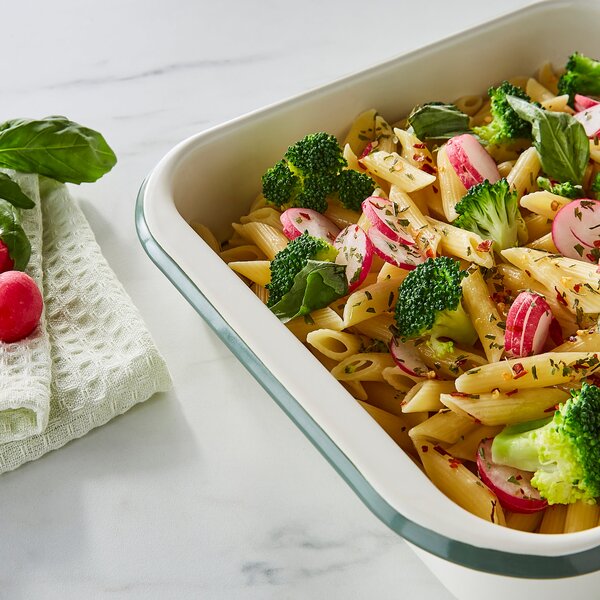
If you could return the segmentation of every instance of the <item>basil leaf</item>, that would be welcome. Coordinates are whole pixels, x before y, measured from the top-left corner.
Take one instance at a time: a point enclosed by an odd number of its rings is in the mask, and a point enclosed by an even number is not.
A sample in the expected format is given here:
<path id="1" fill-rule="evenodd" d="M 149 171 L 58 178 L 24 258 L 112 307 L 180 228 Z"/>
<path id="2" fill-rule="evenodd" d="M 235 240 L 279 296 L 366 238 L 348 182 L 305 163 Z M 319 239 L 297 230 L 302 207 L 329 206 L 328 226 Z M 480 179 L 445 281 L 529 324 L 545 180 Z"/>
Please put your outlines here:
<path id="1" fill-rule="evenodd" d="M 34 208 L 35 204 L 34 201 L 25 193 L 17 182 L 11 178 L 8 174 L 0 172 L 0 199 L 6 200 L 16 207 L 26 209 Z"/>
<path id="2" fill-rule="evenodd" d="M 270 309 L 284 323 L 298 316 L 305 315 L 317 309 L 325 307 L 335 300 L 345 295 L 348 290 L 348 286 L 345 266 L 330 262 L 309 260 L 307 264 L 296 276 L 292 288 Z"/>
<path id="3" fill-rule="evenodd" d="M 412 127 L 417 137 L 422 140 L 431 139 L 448 139 L 452 137 L 466 133 L 470 133 L 469 124 L 469 117 L 455 106 L 451 104 L 435 103 L 429 103 L 424 105 L 415 107 L 408 118 L 408 122 Z"/>
<path id="4" fill-rule="evenodd" d="M 41 120 L 19 119 L 8 121 L 0 125 L 0 166 L 23 172 L 38 173 L 55 179 L 61 182 L 79 183 L 96 181 L 116 164 L 116 156 L 99 132 L 84 127 L 61 116 L 52 116 Z"/>
<path id="5" fill-rule="evenodd" d="M 15 270 L 24 270 L 29 261 L 31 250 L 31 245 L 21 225 L 19 215 L 14 206 L 5 200 L 0 199 L 0 239 L 6 246 L 10 256 L 13 261 Z"/>
<path id="6" fill-rule="evenodd" d="M 551 178 L 561 182 L 581 183 L 588 163 L 590 154 L 589 143 L 584 127 L 575 119 L 567 113 L 546 111 L 522 99 L 508 95 L 507 100 L 520 117 L 532 124 L 532 133 L 535 147 L 539 155 L 543 171 Z"/>

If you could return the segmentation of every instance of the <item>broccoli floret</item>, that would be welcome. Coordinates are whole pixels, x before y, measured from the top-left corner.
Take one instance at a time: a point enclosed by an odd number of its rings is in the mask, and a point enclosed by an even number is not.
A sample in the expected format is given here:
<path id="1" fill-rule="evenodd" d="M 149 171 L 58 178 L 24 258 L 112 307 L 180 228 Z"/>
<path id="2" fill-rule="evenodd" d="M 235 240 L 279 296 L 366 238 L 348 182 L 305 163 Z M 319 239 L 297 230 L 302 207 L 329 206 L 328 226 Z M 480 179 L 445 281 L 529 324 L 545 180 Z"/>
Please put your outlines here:
<path id="1" fill-rule="evenodd" d="M 577 93 L 585 95 L 600 95 L 600 62 L 576 52 L 570 56 L 566 65 L 566 71 L 559 80 L 558 85 L 558 95 L 569 94 L 569 104 L 573 106 L 574 97 Z"/>
<path id="2" fill-rule="evenodd" d="M 296 276 L 307 264 L 309 260 L 334 261 L 337 255 L 338 251 L 323 239 L 314 237 L 305 232 L 300 236 L 294 239 L 281 251 L 277 253 L 270 265 L 271 273 L 271 282 L 265 286 L 269 291 L 269 296 L 267 304 L 270 307 L 276 304 L 292 287 Z"/>
<path id="3" fill-rule="evenodd" d="M 541 176 L 537 178 L 537 184 L 540 189 L 571 199 L 584 198 L 585 194 L 581 185 L 575 185 L 570 182 L 566 182 L 562 183 L 554 182 L 547 178 Z"/>
<path id="4" fill-rule="evenodd" d="M 497 88 L 491 87 L 488 91 L 491 102 L 490 110 L 493 120 L 487 125 L 473 128 L 474 133 L 478 135 L 483 141 L 492 144 L 500 144 L 522 139 L 531 139 L 531 125 L 516 113 L 507 100 L 507 95 L 515 96 L 531 103 L 530 97 L 524 91 L 504 80 Z"/>
<path id="5" fill-rule="evenodd" d="M 289 147 L 282 160 L 272 167 L 263 176 L 262 181 L 264 198 L 270 203 L 282 208 L 295 207 L 309 208 L 323 213 L 327 208 L 327 196 L 337 191 L 337 178 L 341 171 L 347 164 L 335 137 L 323 132 L 308 135 L 295 144 Z"/>
<path id="6" fill-rule="evenodd" d="M 467 275 L 466 271 L 461 271 L 458 261 L 448 257 L 439 257 L 434 259 L 429 259 L 412 270 L 400 286 L 395 312 L 396 324 L 399 336 L 404 339 L 413 339 L 429 335 L 432 346 L 437 353 L 446 353 L 452 349 L 448 344 L 437 345 L 437 337 L 449 338 L 462 345 L 470 346 L 476 341 L 477 335 L 469 318 L 461 304 L 462 293 L 461 280 Z"/>
<path id="7" fill-rule="evenodd" d="M 472 186 L 455 207 L 459 216 L 453 223 L 453 225 L 476 233 L 485 239 L 491 239 L 494 243 L 494 249 L 497 251 L 516 246 L 518 241 L 519 222 L 522 218 L 519 212 L 516 192 L 510 191 L 508 181 L 503 178 L 493 184 L 486 180 L 479 184 Z"/>
<path id="8" fill-rule="evenodd" d="M 531 483 L 550 504 L 567 504 L 582 500 L 591 502 L 600 496 L 600 388 L 583 382 L 581 390 L 571 390 L 572 397 L 556 411 L 552 419 L 526 423 L 507 427 L 494 439 L 492 446 L 492 457 L 494 462 L 511 466 L 522 470 L 535 472 Z"/>
<path id="9" fill-rule="evenodd" d="M 337 189 L 340 200 L 345 208 L 361 212 L 361 202 L 371 195 L 375 188 L 375 184 L 369 175 L 350 169 L 346 169 L 341 172 L 337 179 Z"/>
<path id="10" fill-rule="evenodd" d="M 595 199 L 600 200 L 600 172 L 599 172 L 597 173 L 596 173 L 592 181 L 590 186 L 590 190 L 592 194 Z"/>

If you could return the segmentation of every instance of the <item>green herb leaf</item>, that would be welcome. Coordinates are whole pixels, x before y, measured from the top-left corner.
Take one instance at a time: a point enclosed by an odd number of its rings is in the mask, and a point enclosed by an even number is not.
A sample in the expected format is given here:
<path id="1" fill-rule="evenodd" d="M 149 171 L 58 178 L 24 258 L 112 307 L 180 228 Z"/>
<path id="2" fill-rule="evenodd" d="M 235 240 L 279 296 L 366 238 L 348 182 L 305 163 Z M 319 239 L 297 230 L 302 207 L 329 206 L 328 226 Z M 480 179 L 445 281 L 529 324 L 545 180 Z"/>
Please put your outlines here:
<path id="1" fill-rule="evenodd" d="M 589 160 L 589 141 L 582 125 L 575 119 L 567 113 L 546 111 L 522 99 L 508 95 L 507 100 L 520 117 L 532 124 L 532 133 L 534 141 L 534 145 L 540 156 L 542 168 L 548 176 L 561 182 L 581 183 Z"/>
<path id="2" fill-rule="evenodd" d="M 19 215 L 14 206 L 5 200 L 0 199 L 0 239 L 6 246 L 10 256 L 13 261 L 15 270 L 24 270 L 29 261 L 31 250 L 31 245 L 21 225 Z"/>
<path id="3" fill-rule="evenodd" d="M 429 103 L 424 105 L 415 107 L 408 118 L 408 122 L 412 127 L 417 137 L 422 140 L 433 139 L 448 139 L 454 136 L 466 133 L 470 133 L 469 124 L 469 117 L 452 104 L 434 103 Z"/>
<path id="4" fill-rule="evenodd" d="M 29 196 L 25 194 L 20 185 L 7 174 L 0 172 L 0 199 L 6 200 L 16 207 L 20 208 L 29 209 L 34 207 L 35 203 Z"/>
<path id="5" fill-rule="evenodd" d="M 345 266 L 326 261 L 315 261 L 309 260 L 306 266 L 296 275 L 292 288 L 270 309 L 284 323 L 298 316 L 308 314 L 316 309 L 323 308 L 347 293 L 348 289 Z"/>
<path id="6" fill-rule="evenodd" d="M 100 133 L 84 127 L 61 116 L 52 116 L 41 120 L 19 119 L 8 121 L 0 125 L 0 166 L 14 169 L 23 172 L 38 173 L 55 179 L 61 182 L 79 183 L 96 181 L 116 164 L 116 156 Z"/>

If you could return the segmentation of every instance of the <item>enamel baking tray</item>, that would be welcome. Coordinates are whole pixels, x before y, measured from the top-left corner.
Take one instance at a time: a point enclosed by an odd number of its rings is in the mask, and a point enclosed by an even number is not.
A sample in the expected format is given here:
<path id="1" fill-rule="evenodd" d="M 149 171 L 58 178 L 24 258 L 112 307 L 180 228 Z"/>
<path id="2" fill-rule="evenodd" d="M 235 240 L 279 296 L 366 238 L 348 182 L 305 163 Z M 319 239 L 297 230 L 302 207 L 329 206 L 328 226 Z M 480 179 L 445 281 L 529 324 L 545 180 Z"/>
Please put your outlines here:
<path id="1" fill-rule="evenodd" d="M 523 591 L 523 584 L 548 600 L 579 592 L 593 595 L 600 587 L 600 528 L 564 535 L 536 535 L 499 527 L 471 515 L 445 497 L 368 415 L 187 224 L 190 220 L 205 223 L 223 240 L 231 233 L 230 224 L 246 212 L 259 189 L 261 174 L 281 157 L 288 146 L 310 132 L 325 130 L 342 138 L 354 117 L 367 108 L 375 107 L 391 122 L 402 117 L 416 104 L 431 100 L 451 100 L 467 93 L 483 93 L 490 84 L 518 74 L 530 74 L 547 59 L 561 66 L 574 50 L 600 58 L 600 2 L 565 2 L 549 1 L 535 5 L 272 106 L 260 110 L 183 140 L 160 161 L 141 186 L 136 207 L 136 225 L 141 243 L 154 262 L 377 517 L 408 541 L 444 584 L 460 599 L 485 597 L 490 600 Z"/>

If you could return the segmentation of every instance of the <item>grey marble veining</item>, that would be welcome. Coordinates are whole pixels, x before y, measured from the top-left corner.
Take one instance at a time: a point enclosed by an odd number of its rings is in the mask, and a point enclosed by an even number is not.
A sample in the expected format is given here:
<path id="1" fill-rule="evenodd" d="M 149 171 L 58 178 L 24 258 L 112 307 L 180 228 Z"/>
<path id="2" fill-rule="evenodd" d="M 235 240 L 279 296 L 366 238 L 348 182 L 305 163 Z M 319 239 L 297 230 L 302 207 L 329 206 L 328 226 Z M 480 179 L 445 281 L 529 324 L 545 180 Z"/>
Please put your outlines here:
<path id="1" fill-rule="evenodd" d="M 141 311 L 171 369 L 176 387 L 63 449 L 0 478 L 0 599 L 222 600 L 306 599 L 451 600 L 448 594 L 400 539 L 386 528 L 366 508 L 144 255 L 134 231 L 133 206 L 141 181 L 166 151 L 181 139 L 220 122 L 300 92 L 527 4 L 527 0 L 506 0 L 501 6 L 466 0 L 417 3 L 307 0 L 300 8 L 272 0 L 218 3 L 206 0 L 77 2 L 26 0 L 4 4 L 0 51 L 4 57 L 0 90 L 2 118 L 64 114 L 103 132 L 120 157 L 116 169 L 96 184 L 73 188 L 108 260 Z"/>

